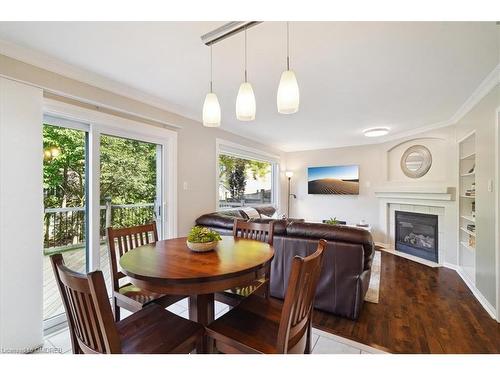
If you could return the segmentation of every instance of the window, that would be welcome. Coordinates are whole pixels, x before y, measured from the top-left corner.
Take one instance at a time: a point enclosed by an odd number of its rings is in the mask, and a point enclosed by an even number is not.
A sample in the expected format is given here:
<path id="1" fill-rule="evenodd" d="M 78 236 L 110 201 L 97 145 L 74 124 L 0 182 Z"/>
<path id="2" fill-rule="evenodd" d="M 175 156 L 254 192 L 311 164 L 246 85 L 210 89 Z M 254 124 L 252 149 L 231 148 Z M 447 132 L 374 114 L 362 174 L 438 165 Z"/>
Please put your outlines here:
<path id="1" fill-rule="evenodd" d="M 271 204 L 276 205 L 277 200 L 277 177 L 278 161 L 276 157 L 253 150 L 224 141 L 217 140 L 217 162 L 218 166 L 217 187 L 217 200 L 218 208 L 222 209 L 234 207 L 249 206 L 267 205 Z"/>

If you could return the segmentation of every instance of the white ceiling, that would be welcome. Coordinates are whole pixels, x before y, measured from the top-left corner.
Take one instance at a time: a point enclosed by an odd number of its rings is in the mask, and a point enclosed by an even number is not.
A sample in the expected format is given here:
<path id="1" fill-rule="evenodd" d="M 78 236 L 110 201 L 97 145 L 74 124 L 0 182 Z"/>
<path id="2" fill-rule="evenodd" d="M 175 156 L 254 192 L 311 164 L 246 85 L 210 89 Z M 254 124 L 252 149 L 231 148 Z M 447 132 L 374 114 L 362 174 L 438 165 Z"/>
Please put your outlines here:
<path id="1" fill-rule="evenodd" d="M 362 135 L 362 129 L 389 125 L 392 136 L 449 120 L 499 62 L 498 36 L 494 22 L 475 23 L 471 22 L 295 22 L 290 24 L 291 66 L 296 72 L 300 88 L 301 101 L 299 113 L 281 116 L 276 109 L 276 92 L 281 72 L 285 66 L 285 22 L 265 22 L 248 30 L 248 74 L 256 95 L 257 115 L 254 122 L 238 122 L 235 117 L 235 102 L 238 89 L 243 77 L 243 39 L 241 34 L 214 45 L 214 87 L 222 107 L 222 128 L 287 151 L 334 147 L 373 142 Z M 208 88 L 209 74 L 208 48 L 201 43 L 201 35 L 223 24 L 223 22 L 100 22 L 52 22 L 38 23 L 0 22 L 0 39 L 32 49 L 64 62 L 158 97 L 180 114 L 200 120 L 203 101 Z"/>

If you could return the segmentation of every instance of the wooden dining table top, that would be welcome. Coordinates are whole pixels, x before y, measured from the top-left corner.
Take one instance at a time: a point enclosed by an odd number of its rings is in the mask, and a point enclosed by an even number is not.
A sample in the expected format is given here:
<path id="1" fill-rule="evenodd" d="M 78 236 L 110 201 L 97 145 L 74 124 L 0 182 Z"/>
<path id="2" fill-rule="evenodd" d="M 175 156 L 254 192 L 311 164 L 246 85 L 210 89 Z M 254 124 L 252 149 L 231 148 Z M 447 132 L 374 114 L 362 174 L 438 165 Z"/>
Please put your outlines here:
<path id="1" fill-rule="evenodd" d="M 222 236 L 215 249 L 207 252 L 194 252 L 187 247 L 186 237 L 164 240 L 138 247 L 125 253 L 120 259 L 120 265 L 124 274 L 134 279 L 152 282 L 165 283 L 182 283 L 211 281 L 234 277 L 244 273 L 261 268 L 263 264 L 269 262 L 274 257 L 274 250 L 272 246 L 266 243 L 254 240 L 235 238 L 231 236 Z"/>

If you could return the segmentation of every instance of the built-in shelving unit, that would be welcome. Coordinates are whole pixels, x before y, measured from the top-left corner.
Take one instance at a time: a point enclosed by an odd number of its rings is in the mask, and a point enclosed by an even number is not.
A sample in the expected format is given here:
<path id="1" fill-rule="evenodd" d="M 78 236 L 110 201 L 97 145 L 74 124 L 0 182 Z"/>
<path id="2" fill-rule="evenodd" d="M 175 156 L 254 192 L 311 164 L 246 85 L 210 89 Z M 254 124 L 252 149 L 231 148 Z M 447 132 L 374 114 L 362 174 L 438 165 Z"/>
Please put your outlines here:
<path id="1" fill-rule="evenodd" d="M 459 225 L 459 265 L 465 275 L 473 285 L 475 282 L 475 259 L 476 234 L 475 219 L 476 215 L 475 206 L 476 197 L 475 188 L 476 154 L 476 139 L 475 132 L 472 132 L 459 141 Z"/>

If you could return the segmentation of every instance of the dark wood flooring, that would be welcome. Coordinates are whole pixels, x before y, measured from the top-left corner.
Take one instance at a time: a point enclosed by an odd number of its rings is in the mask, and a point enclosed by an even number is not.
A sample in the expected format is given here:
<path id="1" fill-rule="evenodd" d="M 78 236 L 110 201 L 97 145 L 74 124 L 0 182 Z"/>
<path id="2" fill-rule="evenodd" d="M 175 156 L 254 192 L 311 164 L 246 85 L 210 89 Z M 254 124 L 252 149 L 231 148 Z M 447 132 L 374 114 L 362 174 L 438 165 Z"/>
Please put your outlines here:
<path id="1" fill-rule="evenodd" d="M 493 320 L 476 299 L 461 278 L 455 271 L 445 268 L 432 268 L 382 251 L 380 295 L 378 304 L 365 303 L 361 315 L 357 321 L 340 318 L 325 312 L 315 311 L 313 320 L 315 327 L 358 342 L 393 353 L 500 353 L 500 324 Z"/>

